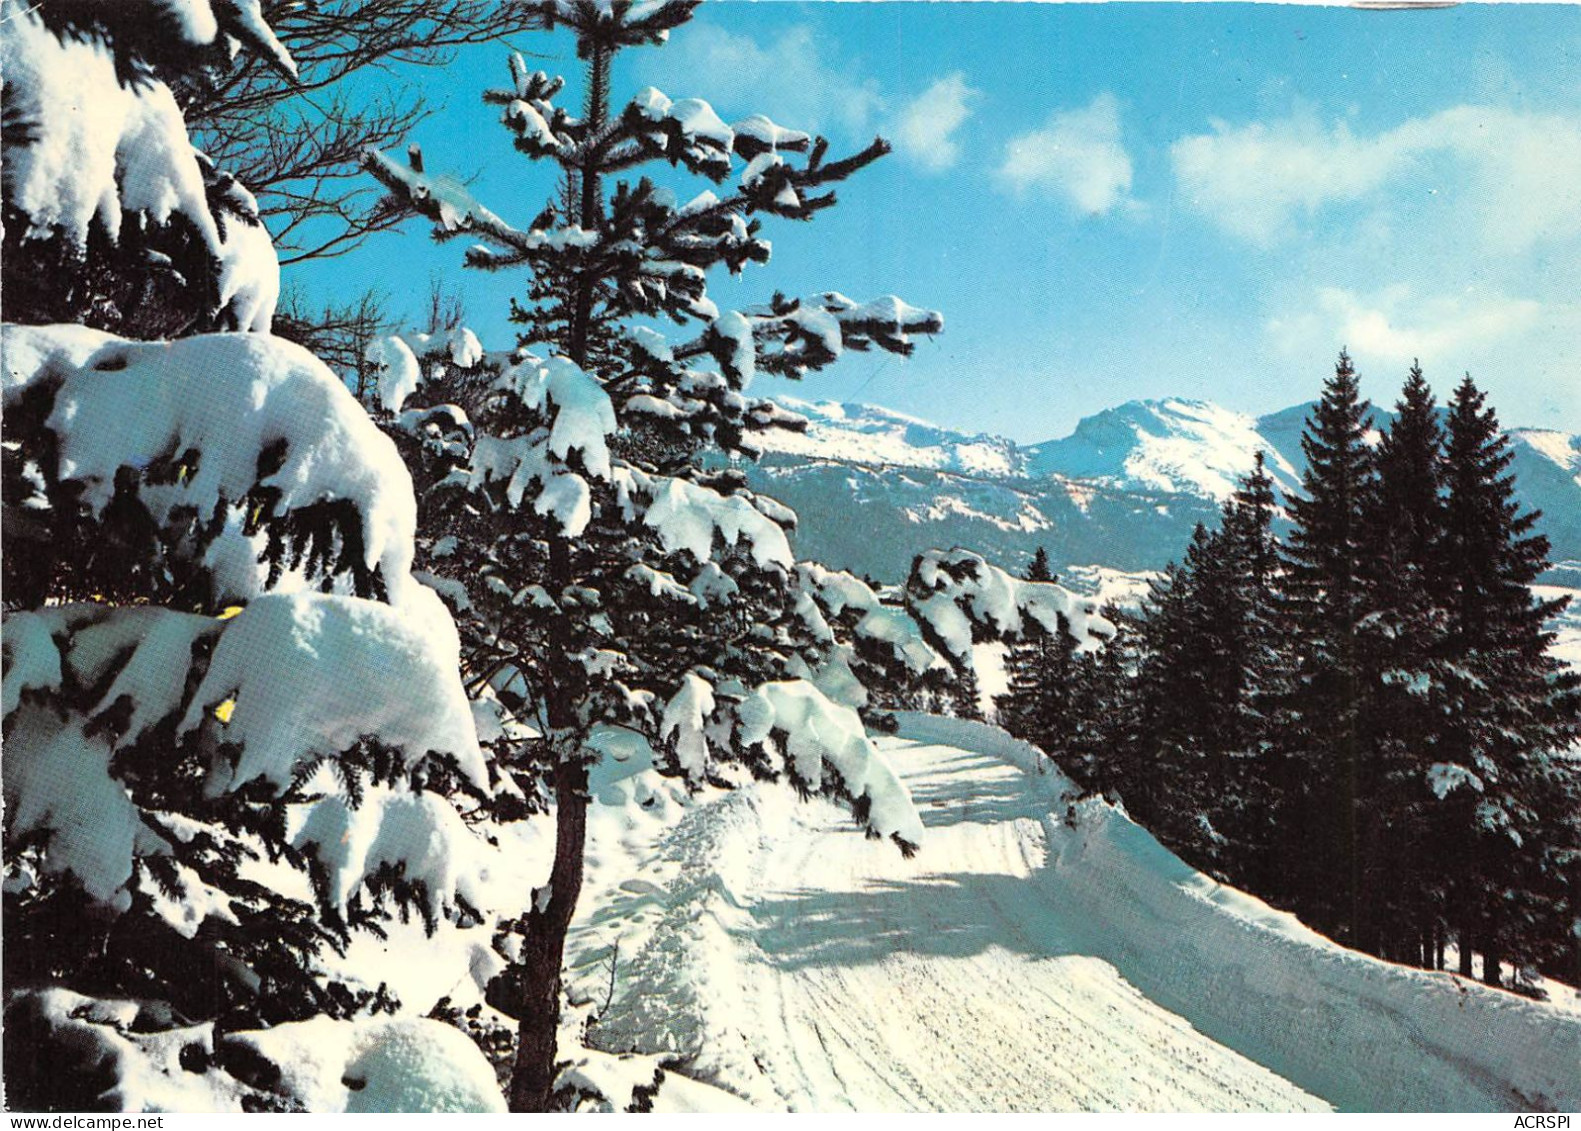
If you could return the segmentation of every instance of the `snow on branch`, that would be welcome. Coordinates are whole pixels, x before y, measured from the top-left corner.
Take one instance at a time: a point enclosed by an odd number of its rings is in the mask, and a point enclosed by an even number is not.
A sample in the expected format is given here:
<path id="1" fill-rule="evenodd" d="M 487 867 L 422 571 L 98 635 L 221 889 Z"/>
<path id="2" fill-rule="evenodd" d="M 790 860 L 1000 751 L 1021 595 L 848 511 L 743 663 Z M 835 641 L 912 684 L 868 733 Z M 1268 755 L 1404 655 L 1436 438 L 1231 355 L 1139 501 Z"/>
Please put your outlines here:
<path id="1" fill-rule="evenodd" d="M 922 827 L 908 790 L 875 749 L 857 712 L 832 700 L 807 679 L 770 680 L 746 692 L 736 684 L 728 693 L 714 686 L 703 673 L 689 672 L 663 710 L 659 735 L 672 752 L 682 774 L 694 784 L 707 780 L 714 750 L 752 751 L 772 774 L 787 774 L 797 786 L 811 793 L 832 792 L 848 798 L 871 836 L 893 838 L 908 854 L 922 843 Z"/>
<path id="2" fill-rule="evenodd" d="M 530 353 L 521 356 L 495 380 L 493 388 L 545 422 L 521 435 L 502 437 L 485 434 L 477 436 L 470 467 L 470 481 L 474 489 L 503 483 L 507 503 L 514 508 L 529 502 L 536 513 L 553 518 L 567 536 L 576 537 L 584 531 L 592 516 L 592 492 L 585 476 L 608 481 L 613 473 L 607 440 L 619 427 L 613 405 L 600 383 L 561 355 L 544 360 Z"/>
<path id="3" fill-rule="evenodd" d="M 416 392 L 421 381 L 421 367 L 411 347 L 400 337 L 391 336 L 371 339 L 364 352 L 364 358 L 373 368 L 376 378 L 380 405 L 386 412 L 399 413 L 406 399 Z"/>
<path id="4" fill-rule="evenodd" d="M 44 8 L 47 21 L 59 10 L 70 11 L 68 19 L 89 17 L 117 52 L 132 52 L 167 63 L 175 45 L 187 51 L 192 69 L 214 58 L 216 48 L 226 57 L 234 57 L 244 45 L 271 67 L 293 81 L 298 77 L 296 64 L 265 18 L 261 0 L 70 0 L 46 0 L 29 4 L 29 10 Z M 14 0 L 8 0 L 6 8 L 16 7 Z"/>
<path id="5" fill-rule="evenodd" d="M 413 145 L 404 166 L 374 147 L 363 151 L 363 165 L 400 200 L 436 224 L 435 237 L 448 238 L 469 233 L 493 242 L 499 251 L 487 248 L 468 250 L 468 261 L 478 258 L 478 265 L 496 267 L 528 262 L 541 253 L 593 248 L 599 243 L 599 235 L 576 226 L 558 228 L 534 227 L 524 231 L 514 227 L 480 204 L 460 181 L 446 174 L 430 174 L 423 171 L 420 149 Z"/>
<path id="6" fill-rule="evenodd" d="M 580 125 L 552 101 L 564 88 L 564 80 L 541 71 L 529 71 L 522 56 L 514 51 L 509 58 L 512 86 L 507 90 L 491 89 L 484 92 L 484 102 L 503 106 L 502 123 L 516 136 L 516 148 L 533 157 L 559 155 L 574 145 L 582 132 Z"/>
<path id="7" fill-rule="evenodd" d="M 731 546 L 744 545 L 760 568 L 790 570 L 794 560 L 783 528 L 741 495 L 725 495 L 682 479 L 645 473 L 632 467 L 617 468 L 616 481 L 621 507 L 634 516 L 640 514 L 642 523 L 656 532 L 665 553 L 688 552 L 699 562 L 707 562 L 712 555 L 716 538 Z"/>
<path id="8" fill-rule="evenodd" d="M 393 443 L 376 428 L 342 383 L 321 362 L 296 344 L 256 334 L 203 335 L 171 342 L 132 342 L 77 326 L 23 327 L 4 327 L 6 410 L 45 396 L 49 411 L 41 426 L 54 437 L 54 465 L 42 468 L 47 481 L 77 491 L 77 501 L 96 517 L 133 482 L 137 498 L 175 551 L 205 569 L 216 602 L 242 601 L 278 584 L 263 556 L 294 514 L 327 504 L 349 504 L 357 521 L 339 533 L 352 568 L 378 573 L 392 601 L 401 601 L 412 591 L 409 574 L 416 517 L 410 477 Z"/>
<path id="9" fill-rule="evenodd" d="M 436 597 L 419 588 L 426 600 L 421 610 L 398 610 L 379 602 L 321 594 L 271 594 L 256 599 L 227 624 L 203 678 L 180 720 L 178 735 L 213 722 L 216 704 L 232 704 L 215 736 L 241 749 L 235 765 L 213 768 L 206 788 L 211 796 L 260 779 L 282 790 L 302 764 L 316 757 L 333 757 L 371 735 L 384 747 L 401 751 L 412 764 L 433 752 L 452 755 L 467 780 L 480 789 L 487 786 L 487 772 L 477 746 L 471 713 L 457 677 L 459 645 L 453 625 Z"/>
<path id="10" fill-rule="evenodd" d="M 918 625 L 904 609 L 884 605 L 866 583 L 849 572 L 832 570 L 817 563 L 799 562 L 796 567 L 796 579 L 805 599 L 798 602 L 797 611 L 817 640 L 832 642 L 837 638 L 829 619 L 850 621 L 855 638 L 867 641 L 888 651 L 914 673 L 922 673 L 940 661 Z"/>
<path id="11" fill-rule="evenodd" d="M 124 911 L 138 857 L 170 852 L 170 817 L 149 821 L 119 773 L 120 759 L 148 742 L 179 746 L 193 740 L 214 751 L 201 781 L 205 796 L 216 799 L 259 781 L 276 797 L 292 789 L 306 769 L 370 742 L 399 756 L 408 773 L 443 754 L 479 792 L 489 786 L 469 707 L 458 678 L 457 636 L 436 597 L 405 611 L 374 601 L 317 594 L 260 596 L 233 618 L 224 620 L 158 608 L 73 604 L 10 614 L 4 625 L 7 840 L 46 831 L 45 871 L 75 876 L 96 900 Z M 323 841 L 322 863 L 340 902 L 403 849 L 408 880 L 422 880 L 435 911 L 452 905 L 453 894 L 468 898 L 470 839 L 452 805 L 436 797 L 358 809 L 353 840 Z M 436 854 L 441 840 L 458 850 L 453 862 Z M 307 803 L 306 815 L 329 802 L 321 798 Z M 417 836 L 419 817 L 430 830 Z M 410 796 L 403 785 L 392 796 Z"/>
<path id="12" fill-rule="evenodd" d="M 5 76 L 7 133 L 4 202 L 21 215 L 22 243 L 59 238 L 81 256 L 95 227 L 117 246 L 126 217 L 160 229 L 180 222 L 176 245 L 190 232 L 214 262 L 172 266 L 163 252 L 147 251 L 147 270 L 197 292 L 223 316 L 219 324 L 245 329 L 267 329 L 278 295 L 278 263 L 252 196 L 190 146 L 181 109 L 168 86 L 151 75 L 128 82 L 126 56 L 143 52 L 196 69 L 198 57 L 181 59 L 171 39 L 192 53 L 230 39 L 246 41 L 278 68 L 294 76 L 294 64 L 259 13 L 258 0 L 167 3 L 138 0 L 81 4 L 98 34 L 77 34 L 70 25 L 59 27 L 63 7 L 7 1 L 3 6 L 4 35 L 0 37 L 0 70 Z"/>
<path id="13" fill-rule="evenodd" d="M 162 224 L 178 213 L 190 220 L 209 247 L 218 247 L 219 236 L 205 198 L 202 171 L 187 139 L 183 117 L 170 90 L 161 83 L 122 85 L 114 54 L 97 38 L 58 37 L 46 28 L 40 13 L 7 3 L 5 35 L 0 38 L 0 65 L 5 75 L 6 117 L 25 129 L 20 144 L 6 143 L 5 201 L 26 216 L 29 237 L 44 237 L 59 229 L 79 248 L 86 244 L 90 222 L 97 219 L 113 242 L 119 238 L 123 212 L 141 213 Z"/>
<path id="14" fill-rule="evenodd" d="M 974 641 L 1023 639 L 1033 622 L 1049 633 L 1058 633 L 1062 619 L 1081 648 L 1091 650 L 1114 635 L 1114 626 L 1098 614 L 1096 601 L 1075 595 L 1056 583 L 1023 581 L 988 563 L 981 555 L 959 548 L 948 551 L 930 550 L 916 557 L 906 585 L 907 606 L 930 633 L 930 641 L 958 661 L 966 661 Z"/>
<path id="15" fill-rule="evenodd" d="M 865 351 L 874 347 L 908 357 L 914 349 L 913 335 L 941 333 L 943 326 L 942 313 L 917 308 L 890 294 L 861 304 L 837 292 L 827 292 L 799 300 L 776 295 L 767 306 L 743 312 L 757 344 L 757 363 L 764 371 L 794 377 L 826 366 L 838 360 L 846 349 Z"/>
<path id="16" fill-rule="evenodd" d="M 550 30 L 563 25 L 575 33 L 580 54 L 585 57 L 596 47 L 604 49 L 661 44 L 667 40 L 669 31 L 688 20 L 701 0 L 525 0 L 520 6 L 529 27 Z"/>
<path id="17" fill-rule="evenodd" d="M 922 826 L 907 788 L 877 752 L 856 712 L 832 701 L 805 679 L 762 683 L 736 707 L 738 743 L 764 752 L 772 764 L 783 762 L 795 781 L 816 792 L 826 786 L 825 766 L 834 772 L 839 791 L 852 799 L 871 836 L 893 838 L 908 854 L 922 843 Z"/>

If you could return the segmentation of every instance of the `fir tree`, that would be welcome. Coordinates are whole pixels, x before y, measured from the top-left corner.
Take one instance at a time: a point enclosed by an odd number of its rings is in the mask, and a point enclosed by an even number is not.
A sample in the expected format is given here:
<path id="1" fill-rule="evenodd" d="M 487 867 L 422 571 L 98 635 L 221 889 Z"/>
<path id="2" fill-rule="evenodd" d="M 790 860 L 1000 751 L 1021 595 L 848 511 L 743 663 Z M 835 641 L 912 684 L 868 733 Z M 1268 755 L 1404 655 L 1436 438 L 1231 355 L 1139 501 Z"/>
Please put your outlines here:
<path id="1" fill-rule="evenodd" d="M 1548 651 L 1554 637 L 1545 624 L 1566 602 L 1535 599 L 1530 587 L 1547 565 L 1548 540 L 1531 532 L 1538 513 L 1520 511 L 1508 467 L 1513 455 L 1485 396 L 1468 376 L 1457 388 L 1448 417 L 1444 467 L 1446 487 L 1443 564 L 1447 611 L 1443 706 L 1450 723 L 1429 778 L 1460 840 L 1439 845 L 1447 850 L 1447 914 L 1459 935 L 1462 973 L 1469 973 L 1473 945 L 1483 953 L 1485 980 L 1498 985 L 1505 960 L 1523 964 L 1545 959 L 1538 939 L 1553 936 L 1552 899 L 1574 879 L 1563 874 L 1565 852 L 1549 853 L 1573 834 L 1573 812 L 1559 808 L 1572 798 L 1573 769 L 1561 754 L 1577 738 L 1581 680 Z"/>
<path id="2" fill-rule="evenodd" d="M 165 78 L 225 57 L 234 38 L 290 73 L 290 57 L 246 6 L 194 3 L 180 20 L 164 5 L 4 4 L 6 316 L 77 317 L 115 332 L 74 325 L 5 325 L 5 960 L 10 1009 L 35 1017 L 30 1058 L 7 1055 L 7 1071 L 67 1073 L 47 1041 L 81 1042 L 53 1028 L 45 996 L 112 995 L 138 1000 L 138 1027 L 166 1031 L 180 1015 L 221 1030 L 395 1008 L 387 988 L 361 984 L 340 959 L 353 934 L 415 913 L 431 931 L 472 927 L 488 844 L 468 823 L 487 823 L 493 785 L 457 675 L 453 626 L 430 592 L 412 577 L 412 495 L 396 453 L 332 372 L 300 347 L 268 335 L 279 275 L 266 232 L 237 218 L 248 194 L 192 149 Z M 250 330 L 151 343 L 132 339 L 219 324 Z M 188 240 L 197 270 L 161 252 Z M 56 269 L 41 277 L 15 272 L 44 258 Z M 98 168 L 82 158 L 91 150 L 120 155 Z M 112 1083 L 138 1065 L 107 1065 Z"/>
<path id="3" fill-rule="evenodd" d="M 1048 714 L 1041 703 L 1050 690 L 1047 680 L 1051 667 L 1051 653 L 1053 646 L 1050 633 L 1040 624 L 1030 625 L 1026 637 L 1007 646 L 1004 661 L 1007 691 L 994 699 L 996 722 L 1014 736 L 1039 744 L 1050 734 L 1044 724 Z M 1024 574 L 1025 581 L 1045 583 L 1055 581 L 1046 549 L 1039 545 Z"/>
<path id="4" fill-rule="evenodd" d="M 1152 780 L 1142 762 L 1143 734 L 1140 675 L 1143 665 L 1144 646 L 1137 616 L 1112 604 L 1101 609 L 1102 616 L 1114 626 L 1114 635 L 1092 654 L 1093 703 L 1090 724 L 1089 789 L 1124 804 L 1129 812 L 1137 814 L 1151 810 L 1154 800 L 1150 785 Z"/>
<path id="5" fill-rule="evenodd" d="M 491 384 L 487 409 L 464 457 L 467 473 L 443 487 L 468 514 L 447 568 L 453 581 L 490 577 L 498 595 L 480 608 L 497 652 L 473 679 L 515 689 L 545 738 L 541 755 L 556 805 L 556 850 L 550 877 L 521 923 L 522 959 L 491 987 L 490 1001 L 521 1022 L 510 1101 L 516 1111 L 551 1107 L 564 940 L 581 887 L 592 728 L 611 723 L 646 729 L 668 755 L 669 769 L 699 783 L 736 759 L 761 776 L 788 777 L 803 790 L 847 790 L 869 828 L 911 849 L 921 833 L 904 792 L 873 754 L 856 717 L 803 681 L 812 618 L 801 615 L 786 531 L 794 519 L 787 509 L 747 492 L 739 472 L 708 470 L 703 453 L 754 454 L 750 432 L 797 421 L 774 404 L 744 395 L 755 373 L 795 377 L 833 362 L 847 349 L 910 353 L 912 334 L 938 332 L 943 319 L 890 297 L 860 304 L 832 291 L 801 300 L 776 294 L 764 307 L 721 312 L 706 295 L 707 271 L 768 261 L 760 217 L 807 220 L 834 203 L 833 186 L 889 151 L 880 139 L 850 158 L 830 160 L 828 143 L 755 115 L 729 126 L 698 98 L 675 101 L 648 87 L 619 109 L 611 102 L 611 61 L 625 48 L 659 44 L 691 16 L 696 0 L 607 5 L 585 0 L 544 0 L 522 6 L 529 26 L 570 31 L 587 79 L 579 116 L 558 102 L 565 83 L 511 58 L 511 87 L 487 93 L 522 154 L 558 165 L 562 189 L 525 229 L 511 225 L 444 178 L 428 176 L 414 146 L 407 166 L 370 152 L 367 165 L 397 197 L 437 222 L 436 237 L 476 240 L 465 261 L 480 269 L 529 268 L 533 282 L 515 309 L 523 346 Z M 636 169 L 662 163 L 731 187 L 684 204 Z M 629 321 L 668 318 L 684 330 L 676 341 Z"/>
<path id="6" fill-rule="evenodd" d="M 1235 844 L 1240 874 L 1264 890 L 1277 886 L 1283 870 L 1279 863 L 1279 824 L 1289 790 L 1289 771 L 1274 742 L 1279 705 L 1286 689 L 1290 652 L 1277 623 L 1282 564 L 1273 525 L 1277 511 L 1273 481 L 1267 472 L 1264 454 L 1258 451 L 1252 472 L 1240 482 L 1223 525 L 1232 605 L 1222 630 L 1231 636 L 1224 653 L 1231 680 L 1223 729 L 1230 765 L 1228 790 L 1222 802 L 1224 832 Z"/>
<path id="7" fill-rule="evenodd" d="M 1057 582 L 1057 578 L 1052 571 L 1046 547 L 1038 546 L 1035 551 L 1024 576 L 1026 580 L 1036 582 Z"/>
<path id="8" fill-rule="evenodd" d="M 1299 903 L 1323 928 L 1354 945 L 1366 942 L 1360 832 L 1372 777 L 1362 726 L 1362 680 L 1357 629 L 1365 613 L 1363 500 L 1371 486 L 1371 454 L 1366 439 L 1370 405 L 1360 397 L 1357 378 L 1348 356 L 1342 351 L 1334 376 L 1327 382 L 1301 442 L 1308 463 L 1300 494 L 1289 502 L 1293 528 L 1285 549 L 1284 631 L 1299 644 L 1282 730 L 1287 753 L 1298 762 L 1303 796 L 1294 799 L 1290 863 L 1314 869 L 1300 879 Z M 1303 841 L 1309 850 L 1293 851 Z"/>
<path id="9" fill-rule="evenodd" d="M 1375 792 L 1363 834 L 1365 888 L 1374 894 L 1378 948 L 1385 956 L 1432 964 L 1442 900 L 1426 867 L 1433 831 L 1429 828 L 1426 772 L 1442 739 L 1443 711 L 1435 696 L 1445 623 L 1442 553 L 1444 509 L 1441 487 L 1442 431 L 1434 398 L 1418 367 L 1411 368 L 1392 422 L 1380 438 L 1375 459 L 1377 475 L 1364 501 L 1366 607 L 1360 645 L 1367 684 L 1364 729 L 1376 760 Z"/>

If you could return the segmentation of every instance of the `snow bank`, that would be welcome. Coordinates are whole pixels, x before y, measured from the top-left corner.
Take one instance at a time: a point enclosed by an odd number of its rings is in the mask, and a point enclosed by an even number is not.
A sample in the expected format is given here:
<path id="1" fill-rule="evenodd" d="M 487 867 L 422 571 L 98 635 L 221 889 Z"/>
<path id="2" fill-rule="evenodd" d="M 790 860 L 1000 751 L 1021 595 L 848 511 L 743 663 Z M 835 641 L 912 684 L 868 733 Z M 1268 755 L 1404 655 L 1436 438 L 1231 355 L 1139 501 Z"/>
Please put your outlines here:
<path id="1" fill-rule="evenodd" d="M 1411 970 L 1343 949 L 1251 896 L 1214 883 L 1178 860 L 1113 808 L 1090 802 L 1080 807 L 1075 828 L 1056 838 L 1050 866 L 1095 952 L 1110 958 L 1142 992 L 1188 1017 L 1201 1030 L 1346 1110 L 1573 1110 L 1581 1106 L 1581 1018 L 1447 973 Z"/>
<path id="2" fill-rule="evenodd" d="M 569 1062 L 557 1079 L 557 1089 L 570 1089 L 575 1097 L 573 1111 L 597 1113 L 643 1111 L 659 1114 L 722 1113 L 743 1113 L 755 1110 L 751 1105 L 733 1094 L 680 1074 L 674 1069 L 673 1058 L 657 1055 L 628 1054 L 616 1055 L 580 1047 L 571 1052 Z"/>
<path id="3" fill-rule="evenodd" d="M 314 1113 L 435 1112 L 505 1112 L 505 1106 L 491 1065 L 472 1041 L 457 1029 L 434 1020 L 412 1018 L 341 1021 L 322 1017 L 280 1025 L 268 1030 L 229 1034 L 227 1044 L 252 1050 L 267 1063 L 279 1069 L 278 1083 L 272 1087 Z"/>
<path id="4" fill-rule="evenodd" d="M 1147 997 L 1186 1018 L 1202 1032 L 1345 1110 L 1577 1110 L 1581 1102 L 1581 1015 L 1450 975 L 1397 966 L 1343 948 L 1254 897 L 1211 880 L 1187 866 L 1118 810 L 1094 798 L 1069 806 L 1070 782 L 1054 770 L 1036 779 L 1051 812 L 1042 820 L 1049 858 L 1032 879 L 1049 905 L 1058 907 L 1062 946 L 1108 960 Z M 901 736 L 990 754 L 1036 773 L 1043 761 L 1036 749 L 984 724 L 909 714 L 899 716 Z"/>
<path id="5" fill-rule="evenodd" d="M 321 1114 L 367 1112 L 504 1112 L 505 1106 L 490 1063 L 466 1035 L 438 1021 L 418 1018 L 368 1018 L 340 1021 L 325 1017 L 258 1030 L 217 1034 L 212 1024 L 172 1026 L 168 1008 L 127 1000 L 98 1000 L 55 988 L 13 996 L 5 1010 L 9 1035 L 52 1057 L 62 1078 L 60 1099 L 82 1111 L 239 1113 L 250 1110 L 307 1111 Z"/>

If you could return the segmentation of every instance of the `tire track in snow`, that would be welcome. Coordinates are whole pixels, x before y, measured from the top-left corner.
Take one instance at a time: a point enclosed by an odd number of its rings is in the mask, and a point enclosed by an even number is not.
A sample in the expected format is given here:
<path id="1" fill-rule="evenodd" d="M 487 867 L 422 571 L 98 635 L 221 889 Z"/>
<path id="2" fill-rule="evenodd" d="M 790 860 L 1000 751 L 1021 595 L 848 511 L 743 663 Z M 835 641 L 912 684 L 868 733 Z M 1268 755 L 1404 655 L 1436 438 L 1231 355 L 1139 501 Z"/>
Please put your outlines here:
<path id="1" fill-rule="evenodd" d="M 798 805 L 768 792 L 745 791 L 689 813 L 667 836 L 663 855 L 680 870 L 665 892 L 668 910 L 630 969 L 618 1006 L 597 1036 L 607 1047 L 681 1051 L 691 1071 L 763 1104 L 801 1110 L 1294 1110 L 1325 1106 L 1275 1074 L 1212 1041 L 1129 985 L 1109 963 L 1071 949 L 1057 899 L 1030 877 L 1045 861 L 1044 800 L 1020 771 L 995 759 L 946 746 L 888 740 L 891 764 L 905 776 L 929 829 L 924 852 L 907 862 L 888 844 L 867 842 L 843 812 L 825 803 Z"/>

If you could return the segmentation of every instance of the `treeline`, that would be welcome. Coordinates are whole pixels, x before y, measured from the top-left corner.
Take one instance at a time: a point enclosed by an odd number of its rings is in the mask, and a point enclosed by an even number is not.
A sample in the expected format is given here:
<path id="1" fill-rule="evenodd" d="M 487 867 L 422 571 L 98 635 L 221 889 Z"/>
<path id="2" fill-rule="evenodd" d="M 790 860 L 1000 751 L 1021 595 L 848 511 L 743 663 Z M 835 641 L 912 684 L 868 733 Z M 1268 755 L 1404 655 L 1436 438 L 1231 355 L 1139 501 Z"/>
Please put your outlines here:
<path id="1" fill-rule="evenodd" d="M 1280 505 L 1261 457 L 1212 530 L 1199 526 L 1180 564 L 1168 567 L 1136 615 L 1112 614 L 1121 631 L 1107 648 L 1083 652 L 1065 632 L 1022 641 L 1007 656 L 1008 691 L 996 701 L 1003 725 L 1040 745 L 1084 787 L 1119 799 L 1136 818 L 1197 867 L 1288 909 L 1333 938 L 1388 959 L 1440 970 L 1454 945 L 1461 974 L 1472 975 L 1472 952 L 1482 954 L 1485 981 L 1525 987 L 1536 972 L 1581 974 L 1581 763 L 1573 748 L 1581 731 L 1581 680 L 1550 653 L 1547 623 L 1566 601 L 1538 599 L 1530 587 L 1547 565 L 1548 544 L 1516 503 L 1509 445 L 1485 396 L 1467 376 L 1442 411 L 1418 368 L 1412 369 L 1389 427 L 1375 439 L 1350 359 L 1343 354 L 1305 428 L 1303 489 L 1287 503 L 1288 535 L 1277 534 Z M 1041 554 L 1030 573 L 1048 573 Z"/>

